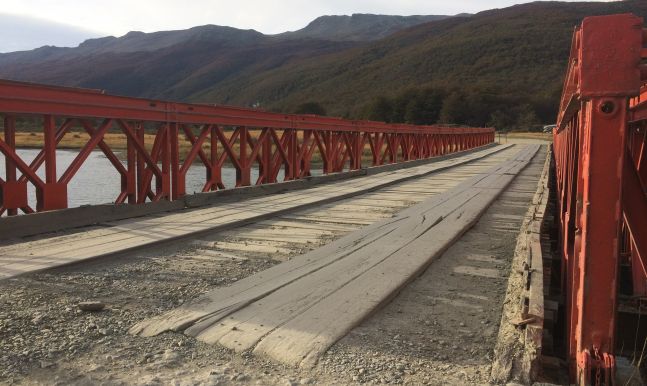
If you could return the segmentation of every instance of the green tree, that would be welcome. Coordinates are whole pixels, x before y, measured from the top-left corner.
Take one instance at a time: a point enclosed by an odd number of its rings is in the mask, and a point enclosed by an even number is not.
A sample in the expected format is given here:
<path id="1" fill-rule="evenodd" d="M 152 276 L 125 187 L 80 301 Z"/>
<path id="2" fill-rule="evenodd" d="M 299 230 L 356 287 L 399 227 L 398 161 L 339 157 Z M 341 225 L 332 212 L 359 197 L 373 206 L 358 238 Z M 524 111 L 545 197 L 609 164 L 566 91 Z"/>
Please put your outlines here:
<path id="1" fill-rule="evenodd" d="M 367 119 L 375 121 L 388 122 L 392 122 L 393 110 L 393 105 L 392 101 L 388 97 L 380 96 L 374 100 L 368 108 Z"/>
<path id="2" fill-rule="evenodd" d="M 535 128 L 541 124 L 534 109 L 531 105 L 527 104 L 523 104 L 518 108 L 517 119 L 516 125 L 518 129 L 525 130 L 531 130 Z"/>
<path id="3" fill-rule="evenodd" d="M 321 115 L 323 116 L 327 114 L 325 108 L 320 104 L 316 102 L 306 102 L 299 105 L 294 111 L 294 113 L 299 114 L 310 114 Z"/>
<path id="4" fill-rule="evenodd" d="M 392 122 L 399 123 L 404 123 L 407 121 L 406 117 L 408 106 L 412 100 L 417 98 L 419 93 L 419 89 L 410 88 L 399 94 L 393 99 L 392 104 L 393 105 Z"/>
<path id="5" fill-rule="evenodd" d="M 409 89 L 397 95 L 392 101 L 393 112 L 392 113 L 391 122 L 400 123 L 423 124 L 432 124 L 438 121 L 443 101 L 444 93 L 440 90 L 429 88 L 423 89 Z"/>
<path id="6" fill-rule="evenodd" d="M 493 127 L 499 131 L 504 131 L 509 130 L 512 126 L 513 122 L 513 118 L 507 113 L 501 110 L 495 110 L 490 116 L 490 118 L 487 123 L 487 126 Z"/>
<path id="7" fill-rule="evenodd" d="M 424 100 L 420 97 L 415 97 L 417 98 L 410 99 L 407 104 L 405 109 L 404 122 L 414 124 L 424 124 L 425 107 Z"/>
<path id="8" fill-rule="evenodd" d="M 458 92 L 453 92 L 444 99 L 442 107 L 440 111 L 439 122 L 447 124 L 464 124 L 466 120 L 466 103 L 464 95 Z"/>

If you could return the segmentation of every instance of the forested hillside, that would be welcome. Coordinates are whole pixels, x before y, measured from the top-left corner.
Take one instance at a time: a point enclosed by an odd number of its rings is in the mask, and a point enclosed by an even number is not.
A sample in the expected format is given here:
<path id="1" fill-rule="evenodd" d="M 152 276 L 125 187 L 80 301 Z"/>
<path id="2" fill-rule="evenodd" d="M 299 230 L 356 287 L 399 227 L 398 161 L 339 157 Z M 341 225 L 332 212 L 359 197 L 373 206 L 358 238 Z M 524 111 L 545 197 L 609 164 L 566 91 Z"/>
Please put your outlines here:
<path id="1" fill-rule="evenodd" d="M 216 99 L 235 104 L 258 102 L 267 108 L 288 112 L 305 100 L 319 103 L 329 114 L 401 122 L 432 123 L 437 121 L 475 125 L 494 125 L 500 128 L 512 128 L 554 122 L 568 57 L 573 29 L 585 16 L 631 12 L 643 17 L 647 16 L 647 1 L 632 0 L 612 3 L 589 3 L 539 2 L 483 12 L 470 17 L 460 17 L 427 23 L 401 32 L 372 44 L 321 57 L 311 58 L 250 77 L 236 79 L 191 97 L 198 100 Z"/>

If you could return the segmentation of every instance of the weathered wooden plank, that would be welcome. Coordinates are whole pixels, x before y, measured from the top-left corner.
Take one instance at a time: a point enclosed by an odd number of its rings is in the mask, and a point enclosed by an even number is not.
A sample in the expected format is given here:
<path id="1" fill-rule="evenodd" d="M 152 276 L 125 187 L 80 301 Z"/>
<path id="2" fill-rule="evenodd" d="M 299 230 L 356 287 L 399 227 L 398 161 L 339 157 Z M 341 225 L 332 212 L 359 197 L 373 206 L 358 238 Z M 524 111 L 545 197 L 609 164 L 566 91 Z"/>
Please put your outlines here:
<path id="1" fill-rule="evenodd" d="M 255 240 L 253 241 L 246 241 L 230 242 L 216 242 L 212 247 L 219 250 L 230 251 L 234 251 L 248 253 L 260 253 L 271 254 L 275 253 L 288 254 L 292 253 L 291 249 L 284 247 L 289 244 L 284 242 L 268 241 L 259 242 Z"/>
<path id="2" fill-rule="evenodd" d="M 226 347 L 239 351 L 244 351 L 253 347 L 263 336 L 277 328 L 344 286 L 356 280 L 364 273 L 399 251 L 405 245 L 442 221 L 447 216 L 474 197 L 476 192 L 465 191 L 452 197 L 441 205 L 432 204 L 435 210 L 426 212 L 420 207 L 421 213 L 411 213 L 381 230 L 381 237 L 365 245 L 360 249 L 333 264 L 321 268 L 278 290 L 217 322 L 199 323 L 188 329 L 187 333 L 209 343 L 219 343 Z"/>
<path id="3" fill-rule="evenodd" d="M 278 242 L 300 244 L 309 244 L 316 243 L 321 239 L 318 237 L 310 237 L 287 235 L 244 235 L 242 238 L 251 240 L 262 241 Z"/>
<path id="4" fill-rule="evenodd" d="M 287 215 L 281 216 L 282 219 L 291 220 L 315 221 L 321 223 L 342 224 L 362 226 L 369 225 L 375 221 L 369 220 L 355 219 L 343 218 L 328 216 L 324 217 L 318 216 L 313 216 L 296 214 L 294 215 Z"/>
<path id="5" fill-rule="evenodd" d="M 261 221 L 255 223 L 257 227 L 282 227 L 300 229 L 307 229 L 327 231 L 342 232 L 346 232 L 351 231 L 357 229 L 356 227 L 339 225 L 337 226 L 326 224 L 326 225 L 313 222 L 295 221 L 271 220 L 267 220 Z"/>
<path id="6" fill-rule="evenodd" d="M 239 237 L 245 238 L 249 236 L 276 236 L 285 237 L 286 235 L 285 230 L 281 229 L 274 229 L 271 227 L 260 227 L 251 225 L 246 227 L 246 230 L 244 234 L 240 234 L 237 230 L 226 231 L 219 234 L 222 237 Z M 314 236 L 328 235 L 333 236 L 336 232 L 326 231 L 316 231 L 304 229 L 291 228 L 289 235 L 298 238 L 311 238 Z"/>
<path id="7" fill-rule="evenodd" d="M 387 217 L 391 217 L 391 214 L 375 210 L 371 211 L 367 210 L 359 211 L 356 210 L 350 211 L 339 210 L 335 208 L 321 209 L 317 208 L 316 210 L 309 210 L 301 212 L 304 216 L 313 217 L 319 217 L 358 220 L 374 222 Z"/>

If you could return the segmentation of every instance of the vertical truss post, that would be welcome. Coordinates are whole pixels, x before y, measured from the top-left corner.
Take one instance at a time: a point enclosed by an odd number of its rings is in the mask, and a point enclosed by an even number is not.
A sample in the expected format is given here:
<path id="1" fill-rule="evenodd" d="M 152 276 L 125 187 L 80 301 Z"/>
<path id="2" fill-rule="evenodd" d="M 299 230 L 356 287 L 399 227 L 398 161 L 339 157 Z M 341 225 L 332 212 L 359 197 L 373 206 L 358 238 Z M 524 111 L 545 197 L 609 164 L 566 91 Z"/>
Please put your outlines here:
<path id="1" fill-rule="evenodd" d="M 166 198 L 168 200 L 172 200 L 171 189 L 171 124 L 166 123 L 164 126 L 163 130 L 156 135 L 164 136 L 160 139 L 161 147 L 161 156 L 162 170 L 161 181 L 158 179 L 156 194 L 157 195 L 156 199 Z"/>
<path id="2" fill-rule="evenodd" d="M 293 129 L 286 129 L 285 132 L 288 138 L 287 145 L 288 165 L 287 169 L 285 173 L 285 180 L 292 180 L 297 179 L 300 173 L 299 153 L 298 138 L 297 131 Z"/>
<path id="3" fill-rule="evenodd" d="M 585 115 L 587 123 L 583 131 L 583 143 L 578 174 L 581 184 L 577 199 L 576 223 L 577 229 L 575 263 L 579 272 L 575 279 L 575 305 L 570 312 L 576 312 L 574 330 L 577 341 L 579 379 L 588 385 L 595 380 L 595 373 L 599 368 L 609 378 L 613 377 L 613 368 L 608 368 L 614 347 L 616 311 L 619 244 L 621 217 L 622 164 L 624 159 L 624 135 L 626 128 L 626 98 L 592 98 L 586 105 Z"/>
<path id="4" fill-rule="evenodd" d="M 55 117 L 51 115 L 45 115 L 43 118 L 44 144 L 45 170 L 45 183 L 41 189 L 37 189 L 37 211 L 44 211 L 67 208 L 67 184 L 63 183 L 58 183 L 57 176 L 56 148 L 57 144 L 56 132 L 57 130 Z"/>
<path id="5" fill-rule="evenodd" d="M 209 187 L 208 191 L 216 190 L 220 188 L 225 188 L 222 184 L 222 179 L 219 155 L 218 154 L 218 139 L 217 132 L 219 129 L 216 125 L 212 125 L 210 131 L 210 167 L 208 168 L 207 175 L 209 182 Z"/>
<path id="6" fill-rule="evenodd" d="M 56 183 L 56 138 L 56 126 L 54 117 L 50 115 L 46 115 L 44 118 L 44 142 L 46 183 L 49 184 Z"/>
<path id="7" fill-rule="evenodd" d="M 311 139 L 313 135 L 312 130 L 303 130 L 303 137 L 302 148 L 300 154 L 302 154 L 301 158 L 301 162 L 302 170 L 301 176 L 306 177 L 311 176 L 311 165 L 312 153 L 311 146 L 312 148 Z"/>
<path id="8" fill-rule="evenodd" d="M 323 160 L 323 173 L 326 174 L 332 173 L 334 170 L 334 159 L 333 149 L 332 132 L 328 130 L 324 130 L 321 134 L 323 145 L 324 154 L 322 154 Z"/>
<path id="9" fill-rule="evenodd" d="M 351 164 L 351 170 L 357 170 L 361 169 L 362 149 L 363 145 L 362 136 L 360 132 L 351 133 L 352 145 L 353 148 L 351 152 L 351 156 L 350 160 Z"/>
<path id="10" fill-rule="evenodd" d="M 251 186 L 251 166 L 250 161 L 248 157 L 248 128 L 243 126 L 239 128 L 239 158 L 240 168 L 237 169 L 236 182 L 236 187 L 247 186 Z"/>
<path id="11" fill-rule="evenodd" d="M 18 214 L 18 209 L 27 206 L 27 181 L 17 181 L 17 167 L 14 161 L 9 157 L 5 157 L 5 162 L 6 180 L 1 186 L 0 198 L 1 196 L 0 206 L 6 209 L 9 216 L 13 216 Z M 15 116 L 7 115 L 4 118 L 4 141 L 9 146 L 12 151 L 16 152 L 16 143 L 15 138 L 16 130 L 15 126 L 16 122 Z"/>
<path id="12" fill-rule="evenodd" d="M 126 150 L 127 166 L 127 172 L 126 176 L 122 176 L 122 192 L 126 192 L 127 196 L 127 200 L 129 204 L 135 204 L 137 201 L 137 154 L 136 149 L 131 138 L 127 136 Z"/>
<path id="13" fill-rule="evenodd" d="M 373 166 L 380 166 L 382 163 L 383 157 L 382 159 L 382 154 L 384 143 L 384 136 L 380 133 L 375 133 L 373 136 L 373 146 L 372 150 Z M 369 136 L 371 136 L 370 132 Z"/>
<path id="14" fill-rule="evenodd" d="M 272 178 L 272 139 L 268 128 L 264 128 L 262 138 L 261 162 L 259 166 L 259 177 L 263 177 L 262 178 L 263 183 L 270 183 Z"/>
<path id="15" fill-rule="evenodd" d="M 145 186 L 144 179 L 146 163 L 144 156 L 141 152 L 137 152 L 136 161 L 137 195 L 137 203 L 144 203 L 146 199 L 148 187 Z M 145 148 L 145 131 L 144 126 L 142 122 L 137 122 L 135 128 L 137 139 L 143 148 Z M 131 143 L 134 146 L 133 140 Z"/>
<path id="16" fill-rule="evenodd" d="M 169 126 L 169 138 L 171 178 L 171 199 L 176 200 L 184 196 L 186 192 L 185 174 L 180 173 L 179 135 L 179 128 L 177 122 L 171 122 Z"/>

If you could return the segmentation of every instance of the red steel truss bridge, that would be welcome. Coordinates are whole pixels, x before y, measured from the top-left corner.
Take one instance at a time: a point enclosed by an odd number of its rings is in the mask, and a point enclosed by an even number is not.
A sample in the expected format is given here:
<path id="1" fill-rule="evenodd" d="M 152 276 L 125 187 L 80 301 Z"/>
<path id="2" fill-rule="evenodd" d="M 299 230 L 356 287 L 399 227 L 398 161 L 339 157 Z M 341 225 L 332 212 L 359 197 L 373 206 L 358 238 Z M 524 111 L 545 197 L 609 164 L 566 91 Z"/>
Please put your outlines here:
<path id="1" fill-rule="evenodd" d="M 203 193 L 226 188 L 220 175 L 225 162 L 236 168 L 236 187 L 276 182 L 282 168 L 286 181 L 310 177 L 312 156 L 319 155 L 324 174 L 406 161 L 428 158 L 482 146 L 494 141 L 494 129 L 399 125 L 362 121 L 354 121 L 309 115 L 278 114 L 242 108 L 168 102 L 107 95 L 99 91 L 0 81 L 0 112 L 4 117 L 4 140 L 0 141 L 0 150 L 6 159 L 6 177 L 0 180 L 2 195 L 0 212 L 15 215 L 20 211 L 26 213 L 68 208 L 68 185 L 93 150 L 100 148 L 121 177 L 121 193 L 115 199 L 116 203 L 140 204 L 148 201 L 175 200 L 184 196 L 186 173 L 196 160 L 206 167 Z M 16 154 L 15 137 L 16 119 L 36 116 L 44 134 L 44 148 L 29 165 Z M 73 130 L 86 131 L 91 137 L 62 175 L 57 175 L 56 145 Z M 110 130 L 122 132 L 127 138 L 125 166 L 103 138 Z M 179 149 L 181 136 L 190 142 L 190 149 L 182 160 Z M 35 204 L 28 202 L 27 184 L 35 186 L 37 199 Z M 259 169 L 259 177 L 255 182 L 250 179 L 253 166 Z M 145 143 L 145 133 L 155 134 L 150 144 Z M 40 178 L 36 172 L 44 165 L 45 179 Z M 369 165 L 363 164 L 363 155 L 370 158 Z M 251 129 L 259 135 L 251 136 Z"/>

